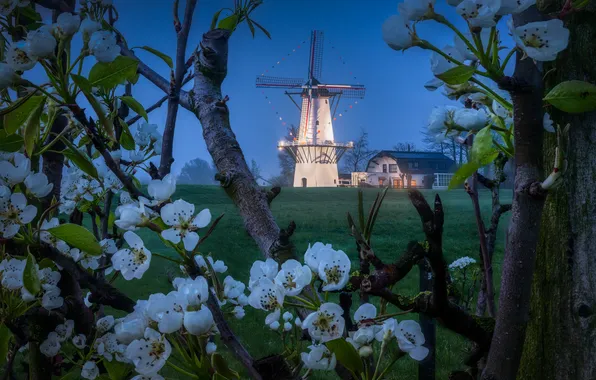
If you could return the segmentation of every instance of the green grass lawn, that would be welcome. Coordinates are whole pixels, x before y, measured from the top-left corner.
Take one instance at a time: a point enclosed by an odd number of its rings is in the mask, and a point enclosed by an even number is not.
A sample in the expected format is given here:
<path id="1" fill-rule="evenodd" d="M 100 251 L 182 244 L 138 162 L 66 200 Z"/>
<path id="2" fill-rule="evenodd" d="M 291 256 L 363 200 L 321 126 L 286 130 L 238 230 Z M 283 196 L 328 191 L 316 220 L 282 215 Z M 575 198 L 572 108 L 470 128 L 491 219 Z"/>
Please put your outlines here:
<path id="1" fill-rule="evenodd" d="M 309 244 L 319 241 L 333 244 L 334 248 L 343 250 L 353 259 L 353 269 L 357 264 L 357 255 L 354 242 L 347 229 L 346 212 L 357 213 L 357 189 L 345 188 L 321 189 L 287 188 L 272 203 L 272 209 L 278 223 L 283 227 L 293 220 L 297 226 L 293 239 L 301 259 Z M 182 198 L 196 205 L 197 211 L 209 207 L 214 217 L 226 213 L 213 235 L 203 244 L 203 253 L 212 253 L 215 258 L 224 260 L 229 267 L 228 273 L 238 280 L 248 283 L 250 265 L 262 257 L 255 244 L 244 229 L 242 220 L 235 207 L 221 188 L 205 186 L 179 186 L 173 199 Z M 376 223 L 372 244 L 376 254 L 387 262 L 395 260 L 405 249 L 409 240 L 424 240 L 418 214 L 408 200 L 407 192 L 402 190 L 389 190 Z M 461 256 L 478 257 L 478 236 L 471 203 L 468 195 L 462 190 L 454 191 L 439 191 L 445 209 L 444 240 L 444 252 L 448 263 Z M 265 313 L 246 307 L 247 315 L 241 322 L 231 321 L 234 330 L 253 357 L 258 358 L 278 352 L 279 338 L 263 324 Z M 149 294 L 160 292 L 166 293 L 172 290 L 167 277 L 168 272 L 179 272 L 174 263 L 155 256 L 150 267 L 141 280 L 129 281 L 118 280 L 117 285 L 134 299 L 147 299 Z M 462 367 L 468 346 L 465 340 L 450 332 L 439 328 L 437 335 L 437 379 L 446 379 L 449 372 Z M 414 379 L 416 372 L 416 363 L 407 357 L 400 360 L 387 379 Z M 414 295 L 418 293 L 418 270 L 415 269 L 393 289 L 404 295 Z M 165 249 L 157 236 L 148 230 L 140 233 L 152 252 L 174 255 Z M 502 258 L 504 235 L 507 218 L 500 225 L 493 272 L 499 275 Z M 490 194 L 481 192 L 482 211 L 486 221 L 490 212 Z M 378 189 L 364 189 L 365 211 L 373 201 Z M 424 194 L 431 203 L 436 192 L 425 189 Z M 170 378 L 180 378 L 179 374 L 169 374 L 166 366 L 164 375 Z M 504 191 L 506 201 L 510 200 L 510 192 Z M 416 315 L 404 317 L 416 319 Z M 499 282 L 497 278 L 496 285 L 498 292 Z M 353 305 L 357 306 L 357 296 Z"/>

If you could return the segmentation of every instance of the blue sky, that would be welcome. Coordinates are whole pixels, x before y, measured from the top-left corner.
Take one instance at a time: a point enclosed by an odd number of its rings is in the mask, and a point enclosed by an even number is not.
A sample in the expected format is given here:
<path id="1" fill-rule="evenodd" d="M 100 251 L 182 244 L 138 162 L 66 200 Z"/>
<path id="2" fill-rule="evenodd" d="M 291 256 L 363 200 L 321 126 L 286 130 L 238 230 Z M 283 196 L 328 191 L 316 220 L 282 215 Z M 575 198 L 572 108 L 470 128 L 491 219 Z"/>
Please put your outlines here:
<path id="1" fill-rule="evenodd" d="M 355 102 L 343 100 L 338 110 L 342 115 L 334 124 L 336 141 L 350 141 L 357 137 L 361 128 L 365 128 L 369 133 L 371 147 L 377 149 L 389 149 L 397 142 L 411 141 L 420 146 L 421 130 L 426 125 L 429 113 L 434 106 L 450 103 L 439 91 L 429 93 L 422 85 L 432 78 L 429 62 L 430 52 L 415 48 L 402 53 L 388 48 L 381 38 L 381 25 L 387 17 L 397 12 L 397 2 L 390 0 L 267 0 L 253 13 L 253 18 L 268 29 L 272 36 L 271 41 L 261 32 L 253 39 L 247 26 L 241 26 L 231 38 L 228 75 L 223 85 L 223 92 L 230 97 L 231 124 L 248 161 L 256 159 L 266 176 L 277 174 L 278 168 L 276 145 L 287 129 L 281 122 L 299 124 L 299 111 L 280 90 L 266 89 L 265 94 L 255 87 L 255 77 L 268 70 L 266 74 L 291 77 L 306 77 L 310 31 L 316 28 L 325 32 L 323 82 L 364 84 L 367 89 L 365 99 Z M 114 0 L 121 17 L 116 25 L 126 38 L 130 47 L 147 45 L 175 57 L 176 39 L 172 24 L 172 0 Z M 190 112 L 183 109 L 179 112 L 175 138 L 173 171 L 178 173 L 186 161 L 199 157 L 210 160 L 202 135 L 202 130 L 198 121 Z M 208 30 L 213 14 L 222 7 L 232 6 L 233 0 L 199 0 L 188 43 L 189 54 L 197 45 L 203 33 Z M 453 32 L 431 20 L 417 24 L 418 34 L 440 47 L 453 43 Z M 133 96 L 148 108 L 164 94 L 143 78 L 133 89 Z M 149 65 L 165 77 L 169 77 L 169 68 L 155 56 L 139 50 L 137 54 Z M 461 28 L 465 28 L 465 23 L 444 0 L 437 0 L 436 9 Z M 166 115 L 165 104 L 162 108 L 150 114 L 150 122 L 158 125 L 162 131 Z M 89 67 L 94 63 L 92 57 L 88 61 Z M 185 2 L 181 0 L 181 15 Z"/>

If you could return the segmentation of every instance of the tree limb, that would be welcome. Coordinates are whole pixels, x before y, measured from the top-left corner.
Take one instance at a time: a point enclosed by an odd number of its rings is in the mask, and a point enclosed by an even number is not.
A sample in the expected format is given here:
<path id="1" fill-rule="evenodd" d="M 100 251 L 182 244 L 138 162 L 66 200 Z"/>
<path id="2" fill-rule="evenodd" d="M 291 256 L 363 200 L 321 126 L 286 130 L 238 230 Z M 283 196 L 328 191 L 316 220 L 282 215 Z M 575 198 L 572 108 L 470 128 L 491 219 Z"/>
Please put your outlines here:
<path id="1" fill-rule="evenodd" d="M 159 174 L 162 178 L 170 172 L 173 161 L 173 147 L 176 122 L 179 106 L 182 83 L 185 74 L 187 70 L 186 63 L 186 50 L 189 33 L 197 0 L 187 0 L 184 15 L 184 20 L 181 26 L 178 17 L 178 1 L 175 2 L 174 8 L 175 24 L 177 35 L 177 44 L 175 73 L 171 82 L 167 110 L 166 121 L 163 135 L 162 150 L 160 161 Z"/>

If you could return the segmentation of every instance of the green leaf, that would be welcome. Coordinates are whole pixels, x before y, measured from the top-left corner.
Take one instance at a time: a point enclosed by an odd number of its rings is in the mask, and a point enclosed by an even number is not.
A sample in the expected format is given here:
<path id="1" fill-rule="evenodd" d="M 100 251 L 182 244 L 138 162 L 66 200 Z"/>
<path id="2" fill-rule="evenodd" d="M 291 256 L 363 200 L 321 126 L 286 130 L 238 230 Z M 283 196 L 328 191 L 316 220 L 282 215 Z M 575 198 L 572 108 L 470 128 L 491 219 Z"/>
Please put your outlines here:
<path id="1" fill-rule="evenodd" d="M 15 134 L 7 135 L 6 131 L 0 129 L 0 151 L 9 152 L 15 152 L 19 150 L 23 146 L 24 142 L 23 138 L 20 136 Z"/>
<path id="2" fill-rule="evenodd" d="M 135 176 L 130 177 L 132 178 L 133 183 L 135 186 L 136 187 L 140 190 L 142 189 L 142 185 L 138 178 Z"/>
<path id="3" fill-rule="evenodd" d="M 576 80 L 561 82 L 550 91 L 546 96 L 544 100 L 551 104 L 560 110 L 569 113 L 580 113 L 594 111 L 596 110 L 596 85 L 582 81 Z"/>
<path id="4" fill-rule="evenodd" d="M 155 49 L 148 46 L 142 46 L 137 48 L 145 50 L 157 56 L 163 60 L 170 68 L 173 68 L 173 62 L 172 58 L 165 54 Z"/>
<path id="5" fill-rule="evenodd" d="M 572 8 L 577 10 L 585 8 L 590 2 L 590 0 L 572 0 L 571 2 Z"/>
<path id="6" fill-rule="evenodd" d="M 106 89 L 112 89 L 121 84 L 123 84 L 128 80 L 132 79 L 136 75 L 139 61 L 133 58 L 122 56 L 118 56 L 113 62 L 107 63 L 99 62 L 94 65 L 89 73 L 89 81 L 92 87 L 102 87 Z"/>
<path id="7" fill-rule="evenodd" d="M 103 108 L 99 102 L 92 93 L 92 83 L 85 78 L 81 76 L 75 74 L 71 74 L 73 81 L 81 90 L 94 110 L 100 123 L 104 128 L 110 137 L 114 138 L 114 128 L 111 119 L 107 118 L 105 112 Z"/>
<path id="8" fill-rule="evenodd" d="M 88 135 L 84 135 L 79 141 L 77 145 L 78 149 L 79 148 L 86 145 L 90 143 L 91 141 L 90 137 Z"/>
<path id="9" fill-rule="evenodd" d="M 480 167 L 478 163 L 473 161 L 465 164 L 460 167 L 453 176 L 449 184 L 448 189 L 452 189 L 457 187 L 464 183 L 466 179 L 473 175 Z"/>
<path id="10" fill-rule="evenodd" d="M 255 36 L 255 30 L 254 26 L 249 18 L 247 18 L 246 21 L 248 25 L 251 32 L 253 39 Z"/>
<path id="11" fill-rule="evenodd" d="M 115 214 L 114 212 L 110 212 L 108 218 L 108 229 L 112 230 L 115 221 L 116 219 Z"/>
<path id="12" fill-rule="evenodd" d="M 120 143 L 123 148 L 127 150 L 134 150 L 135 148 L 135 142 L 128 125 L 124 120 L 120 119 L 119 120 L 120 124 L 122 128 L 122 130 L 119 143 Z"/>
<path id="13" fill-rule="evenodd" d="M 18 9 L 20 15 L 25 17 L 31 21 L 40 21 L 42 20 L 41 15 L 32 8 L 28 6 L 24 7 L 22 7 Z M 25 20 L 21 20 L 19 21 L 23 21 Z"/>
<path id="14" fill-rule="evenodd" d="M 210 30 L 214 30 L 215 29 L 217 25 L 217 21 L 219 20 L 219 17 L 221 13 L 224 9 L 220 9 L 219 11 L 215 13 L 212 19 L 211 26 L 210 25 Z"/>
<path id="15" fill-rule="evenodd" d="M 238 24 L 238 15 L 234 14 L 232 14 L 232 15 L 225 18 L 220 21 L 217 28 L 232 31 L 235 29 Z"/>
<path id="16" fill-rule="evenodd" d="M 240 375 L 235 371 L 230 368 L 227 364 L 225 359 L 218 353 L 214 353 L 211 357 L 212 366 L 217 374 L 221 375 L 225 378 L 230 379 L 234 378 L 239 379 Z"/>
<path id="17" fill-rule="evenodd" d="M 45 98 L 45 96 L 32 96 L 11 112 L 4 116 L 4 128 L 8 135 L 15 133 L 26 121 L 31 113 L 34 111 Z"/>
<path id="18" fill-rule="evenodd" d="M 41 285 L 36 265 L 36 261 L 33 255 L 30 252 L 27 257 L 26 263 L 23 274 L 23 284 L 25 289 L 34 296 L 38 294 L 41 289 Z"/>
<path id="19" fill-rule="evenodd" d="M 43 258 L 38 264 L 40 271 L 41 269 L 50 268 L 56 268 L 55 264 L 52 260 L 48 258 Z"/>
<path id="20" fill-rule="evenodd" d="M 270 39 L 271 39 L 271 36 L 269 32 L 262 26 L 255 21 L 253 20 L 250 21 L 257 27 Z"/>
<path id="21" fill-rule="evenodd" d="M 126 380 L 128 375 L 133 369 L 132 365 L 120 362 L 116 360 L 112 360 L 111 362 L 105 360 L 101 363 L 103 363 L 109 375 L 109 379 L 114 380 Z"/>
<path id="22" fill-rule="evenodd" d="M 63 376 L 58 379 L 60 380 L 76 380 L 81 379 L 81 369 L 75 366 L 71 371 L 67 373 Z"/>
<path id="23" fill-rule="evenodd" d="M 73 247 L 78 248 L 90 255 L 94 256 L 98 256 L 102 254 L 101 246 L 93 234 L 85 228 L 76 224 L 66 223 L 53 228 L 46 230 L 55 237 L 66 242 L 69 245 Z"/>
<path id="24" fill-rule="evenodd" d="M 119 98 L 129 107 L 137 114 L 141 116 L 147 121 L 148 121 L 148 116 L 146 111 L 142 105 L 135 99 L 131 96 L 120 96 Z"/>
<path id="25" fill-rule="evenodd" d="M 437 78 L 450 85 L 457 85 L 466 83 L 473 75 L 475 71 L 475 67 L 464 65 L 458 66 L 448 70 L 442 74 L 436 75 Z"/>
<path id="26" fill-rule="evenodd" d="M 493 161 L 495 157 L 493 157 L 496 150 L 493 146 L 493 139 L 491 129 L 489 125 L 481 130 L 475 135 L 471 152 L 472 161 L 476 161 L 480 166 L 486 165 Z M 490 161 L 486 161 L 490 159 Z"/>
<path id="27" fill-rule="evenodd" d="M 36 92 L 32 91 L 33 92 L 30 92 L 26 95 L 22 97 L 17 99 L 9 105 L 6 107 L 0 110 L 0 116 L 3 116 L 15 110 L 25 103 L 26 102 L 32 97 L 34 96 Z"/>
<path id="28" fill-rule="evenodd" d="M 1 324 L 0 327 L 0 367 L 3 367 L 5 363 L 9 348 L 9 344 L 12 337 L 12 334 L 9 328 L 5 324 Z"/>
<path id="29" fill-rule="evenodd" d="M 65 144 L 69 148 L 62 152 L 68 159 L 74 163 L 77 167 L 90 176 L 98 180 L 98 173 L 96 168 L 86 155 L 76 148 L 71 142 L 66 139 L 61 139 Z"/>
<path id="30" fill-rule="evenodd" d="M 43 97 L 42 101 L 38 105 L 29 116 L 26 122 L 24 133 L 24 138 L 26 151 L 31 158 L 39 135 L 40 125 L 40 118 L 44 108 L 45 104 L 46 97 Z"/>
<path id="31" fill-rule="evenodd" d="M 342 338 L 329 341 L 325 343 L 328 349 L 335 355 L 337 360 L 344 366 L 353 372 L 358 375 L 364 371 L 362 360 L 353 345 L 346 341 L 346 340 Z"/>

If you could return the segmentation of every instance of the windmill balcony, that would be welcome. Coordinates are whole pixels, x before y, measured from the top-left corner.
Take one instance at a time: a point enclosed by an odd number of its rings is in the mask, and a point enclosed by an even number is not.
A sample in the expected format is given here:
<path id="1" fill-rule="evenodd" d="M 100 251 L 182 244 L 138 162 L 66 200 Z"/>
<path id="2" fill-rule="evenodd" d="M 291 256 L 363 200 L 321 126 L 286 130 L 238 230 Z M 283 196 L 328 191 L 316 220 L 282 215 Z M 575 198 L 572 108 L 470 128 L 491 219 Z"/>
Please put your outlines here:
<path id="1" fill-rule="evenodd" d="M 333 142 L 328 140 L 320 142 L 319 141 L 315 142 L 311 140 L 307 140 L 303 141 L 281 141 L 277 144 L 279 148 L 295 146 L 321 146 L 330 147 L 349 148 L 353 148 L 353 142 L 343 143 L 339 143 Z"/>

